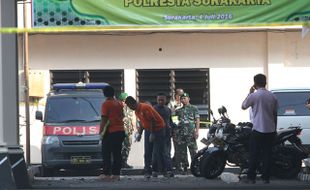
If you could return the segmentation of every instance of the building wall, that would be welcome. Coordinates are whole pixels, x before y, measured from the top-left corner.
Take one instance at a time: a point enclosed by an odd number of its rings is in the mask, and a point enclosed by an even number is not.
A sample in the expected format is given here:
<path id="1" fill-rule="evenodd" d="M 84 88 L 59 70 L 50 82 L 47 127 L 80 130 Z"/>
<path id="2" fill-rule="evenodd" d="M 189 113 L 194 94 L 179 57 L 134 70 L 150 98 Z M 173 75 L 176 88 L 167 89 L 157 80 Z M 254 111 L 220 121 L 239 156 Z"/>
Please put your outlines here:
<path id="1" fill-rule="evenodd" d="M 310 60 L 310 34 L 301 40 L 301 31 L 293 31 L 289 32 L 281 31 L 259 32 L 249 31 L 251 32 L 242 32 L 218 33 L 214 32 L 204 33 L 169 33 L 143 34 L 139 33 L 105 34 L 93 34 L 89 35 L 75 34 L 38 34 L 30 36 L 30 70 L 37 70 L 66 69 L 125 69 L 125 90 L 131 95 L 135 96 L 135 69 L 170 68 L 210 68 L 210 93 L 211 109 L 216 113 L 217 108 L 223 105 L 227 107 L 229 115 L 233 122 L 248 121 L 248 111 L 241 111 L 241 103 L 248 93 L 250 87 L 253 83 L 253 75 L 266 71 L 269 77 L 268 88 L 289 87 L 310 87 L 310 67 L 308 60 Z M 136 156 L 130 156 L 129 162 L 136 166 L 143 166 L 143 143 L 134 143 L 133 151 Z M 39 148 L 38 138 L 42 137 L 40 122 L 31 120 L 33 125 L 40 126 L 32 126 L 32 146 Z M 40 156 L 34 154 L 32 162 L 40 162 Z M 45 84 L 49 85 L 49 80 L 47 76 Z"/>

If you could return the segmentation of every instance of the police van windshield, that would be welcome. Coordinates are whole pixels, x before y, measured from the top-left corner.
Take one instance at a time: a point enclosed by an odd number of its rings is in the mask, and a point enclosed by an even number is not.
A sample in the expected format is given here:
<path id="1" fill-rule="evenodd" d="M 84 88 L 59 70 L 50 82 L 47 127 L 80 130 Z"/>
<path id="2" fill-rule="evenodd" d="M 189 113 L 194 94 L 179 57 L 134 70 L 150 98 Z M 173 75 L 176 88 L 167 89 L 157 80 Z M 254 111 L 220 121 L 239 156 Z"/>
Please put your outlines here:
<path id="1" fill-rule="evenodd" d="M 279 105 L 278 110 L 278 116 L 308 116 L 310 115 L 310 111 L 306 108 L 305 103 L 306 105 L 306 101 L 310 96 L 310 92 L 276 92 L 273 94 L 275 94 L 278 100 Z"/>
<path id="2" fill-rule="evenodd" d="M 100 121 L 100 113 L 101 105 L 105 98 L 95 97 L 58 97 L 56 98 L 50 98 L 47 103 L 46 107 L 45 122 L 50 123 L 58 123 L 79 122 L 91 122 Z"/>

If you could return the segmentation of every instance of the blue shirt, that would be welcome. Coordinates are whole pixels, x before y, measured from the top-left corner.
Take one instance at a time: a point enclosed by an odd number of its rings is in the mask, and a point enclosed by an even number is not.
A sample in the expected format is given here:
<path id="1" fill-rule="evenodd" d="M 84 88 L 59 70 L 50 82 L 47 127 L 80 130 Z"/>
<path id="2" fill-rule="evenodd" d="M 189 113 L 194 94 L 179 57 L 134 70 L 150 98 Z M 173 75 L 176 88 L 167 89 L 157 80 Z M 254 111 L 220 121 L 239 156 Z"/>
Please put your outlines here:
<path id="1" fill-rule="evenodd" d="M 255 130 L 262 133 L 271 133 L 276 131 L 277 111 L 278 103 L 276 97 L 269 91 L 264 88 L 259 88 L 256 92 L 249 94 L 247 98 L 243 101 L 242 105 L 242 109 L 246 109 L 250 107 L 252 108 L 252 114 L 253 130 Z"/>
<path id="2" fill-rule="evenodd" d="M 164 105 L 166 106 L 155 105 L 153 106 L 156 111 L 160 114 L 164 121 L 166 125 L 166 126 L 170 128 L 171 126 L 170 122 L 171 120 L 171 110 L 167 107 L 169 106 Z"/>

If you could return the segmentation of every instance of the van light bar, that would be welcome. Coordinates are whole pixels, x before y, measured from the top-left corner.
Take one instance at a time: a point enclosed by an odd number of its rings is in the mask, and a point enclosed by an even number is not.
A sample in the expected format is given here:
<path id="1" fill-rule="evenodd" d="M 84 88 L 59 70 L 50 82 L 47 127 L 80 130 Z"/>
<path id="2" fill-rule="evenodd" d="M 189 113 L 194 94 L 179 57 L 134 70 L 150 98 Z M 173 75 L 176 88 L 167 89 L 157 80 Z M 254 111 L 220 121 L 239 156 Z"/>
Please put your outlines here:
<path id="1" fill-rule="evenodd" d="M 109 86 L 109 84 L 107 83 L 57 83 L 59 84 L 54 84 L 52 87 L 53 90 L 72 89 L 103 89 L 107 86 Z"/>

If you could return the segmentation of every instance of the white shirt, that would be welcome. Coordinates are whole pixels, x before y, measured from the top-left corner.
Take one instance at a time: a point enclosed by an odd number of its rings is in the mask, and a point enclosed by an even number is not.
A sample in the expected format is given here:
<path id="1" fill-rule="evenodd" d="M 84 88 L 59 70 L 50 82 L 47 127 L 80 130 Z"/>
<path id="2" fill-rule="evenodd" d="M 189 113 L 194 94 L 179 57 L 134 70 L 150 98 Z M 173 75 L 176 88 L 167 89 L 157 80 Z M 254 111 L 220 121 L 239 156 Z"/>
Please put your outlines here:
<path id="1" fill-rule="evenodd" d="M 278 103 L 276 97 L 269 91 L 264 88 L 259 88 L 256 92 L 249 94 L 247 98 L 243 101 L 242 106 L 243 109 L 246 109 L 250 107 L 252 108 L 252 114 L 253 130 L 255 130 L 262 133 L 268 133 L 275 132 L 276 130 L 276 123 L 277 111 Z"/>

